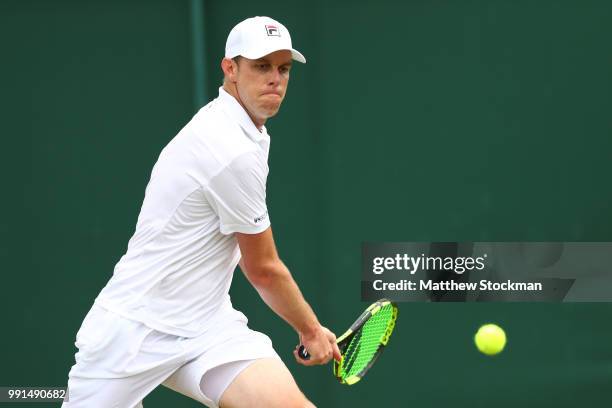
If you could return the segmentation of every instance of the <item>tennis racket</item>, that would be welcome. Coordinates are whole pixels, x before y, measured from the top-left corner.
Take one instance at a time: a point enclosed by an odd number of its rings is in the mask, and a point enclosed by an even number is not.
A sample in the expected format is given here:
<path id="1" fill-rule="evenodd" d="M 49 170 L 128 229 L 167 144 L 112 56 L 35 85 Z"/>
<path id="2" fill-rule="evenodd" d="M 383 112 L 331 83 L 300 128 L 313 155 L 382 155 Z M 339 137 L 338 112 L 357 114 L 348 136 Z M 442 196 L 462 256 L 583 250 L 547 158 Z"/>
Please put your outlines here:
<path id="1" fill-rule="evenodd" d="M 398 310 L 396 304 L 386 299 L 381 299 L 369 306 L 345 333 L 336 340 L 341 353 L 340 361 L 334 361 L 333 372 L 338 381 L 343 384 L 350 385 L 354 384 L 360 380 L 372 366 L 387 344 L 395 326 Z M 297 352 L 302 359 L 309 359 L 309 354 L 302 344 Z"/>

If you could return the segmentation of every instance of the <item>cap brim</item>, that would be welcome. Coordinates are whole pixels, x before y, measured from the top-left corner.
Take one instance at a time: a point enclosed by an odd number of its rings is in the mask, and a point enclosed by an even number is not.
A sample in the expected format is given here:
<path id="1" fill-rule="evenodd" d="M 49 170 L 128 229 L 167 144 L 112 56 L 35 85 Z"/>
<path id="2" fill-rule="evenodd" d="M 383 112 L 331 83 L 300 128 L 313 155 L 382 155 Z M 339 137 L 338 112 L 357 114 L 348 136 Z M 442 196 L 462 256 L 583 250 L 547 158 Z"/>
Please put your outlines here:
<path id="1" fill-rule="evenodd" d="M 302 63 L 306 63 L 306 58 L 298 51 L 294 49 L 291 49 L 292 58 L 297 61 Z"/>

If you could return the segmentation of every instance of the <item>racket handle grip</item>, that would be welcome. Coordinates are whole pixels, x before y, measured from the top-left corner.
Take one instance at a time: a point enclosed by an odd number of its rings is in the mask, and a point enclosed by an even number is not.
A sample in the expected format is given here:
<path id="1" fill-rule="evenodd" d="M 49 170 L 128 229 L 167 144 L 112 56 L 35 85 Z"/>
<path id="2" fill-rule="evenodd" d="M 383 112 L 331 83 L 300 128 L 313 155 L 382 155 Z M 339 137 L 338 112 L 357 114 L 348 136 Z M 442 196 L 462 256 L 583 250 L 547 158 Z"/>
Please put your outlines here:
<path id="1" fill-rule="evenodd" d="M 309 360 L 310 359 L 310 355 L 309 354 L 306 350 L 304 346 L 305 345 L 300 345 L 299 349 L 298 350 L 298 355 L 301 359 L 305 360 Z"/>

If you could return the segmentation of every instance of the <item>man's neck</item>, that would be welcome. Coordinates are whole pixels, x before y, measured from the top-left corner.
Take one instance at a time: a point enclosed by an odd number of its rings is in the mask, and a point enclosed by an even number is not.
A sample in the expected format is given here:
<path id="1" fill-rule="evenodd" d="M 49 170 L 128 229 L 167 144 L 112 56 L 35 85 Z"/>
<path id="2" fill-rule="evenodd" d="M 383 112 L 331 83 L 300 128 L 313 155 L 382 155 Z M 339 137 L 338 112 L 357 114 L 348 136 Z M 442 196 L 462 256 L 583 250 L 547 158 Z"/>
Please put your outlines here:
<path id="1" fill-rule="evenodd" d="M 225 91 L 229 94 L 237 101 L 247 114 L 257 129 L 258 129 L 261 133 L 266 120 L 259 121 L 253 116 L 245 106 L 241 99 L 236 86 L 233 84 L 229 84 L 225 82 L 222 87 Z"/>

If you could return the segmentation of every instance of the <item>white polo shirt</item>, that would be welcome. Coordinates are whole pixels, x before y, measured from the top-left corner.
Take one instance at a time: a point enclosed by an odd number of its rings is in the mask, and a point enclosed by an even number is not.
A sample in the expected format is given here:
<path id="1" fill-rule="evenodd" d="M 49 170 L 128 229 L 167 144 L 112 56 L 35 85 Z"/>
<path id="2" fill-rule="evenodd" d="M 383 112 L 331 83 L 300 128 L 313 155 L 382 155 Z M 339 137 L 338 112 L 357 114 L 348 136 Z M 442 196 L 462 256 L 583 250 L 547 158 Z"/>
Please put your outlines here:
<path id="1" fill-rule="evenodd" d="M 260 132 L 245 111 L 233 97 L 220 88 L 218 97 L 200 110 L 193 118 L 163 150 L 152 171 L 134 234 L 129 242 L 127 251 L 117 264 L 112 277 L 96 299 L 99 305 L 130 319 L 139 321 L 156 330 L 183 337 L 194 337 L 206 331 L 216 318 L 233 311 L 228 293 L 234 270 L 241 256 L 234 232 L 253 234 L 262 232 L 270 226 L 266 203 L 267 163 L 270 139 L 265 128 Z"/>

